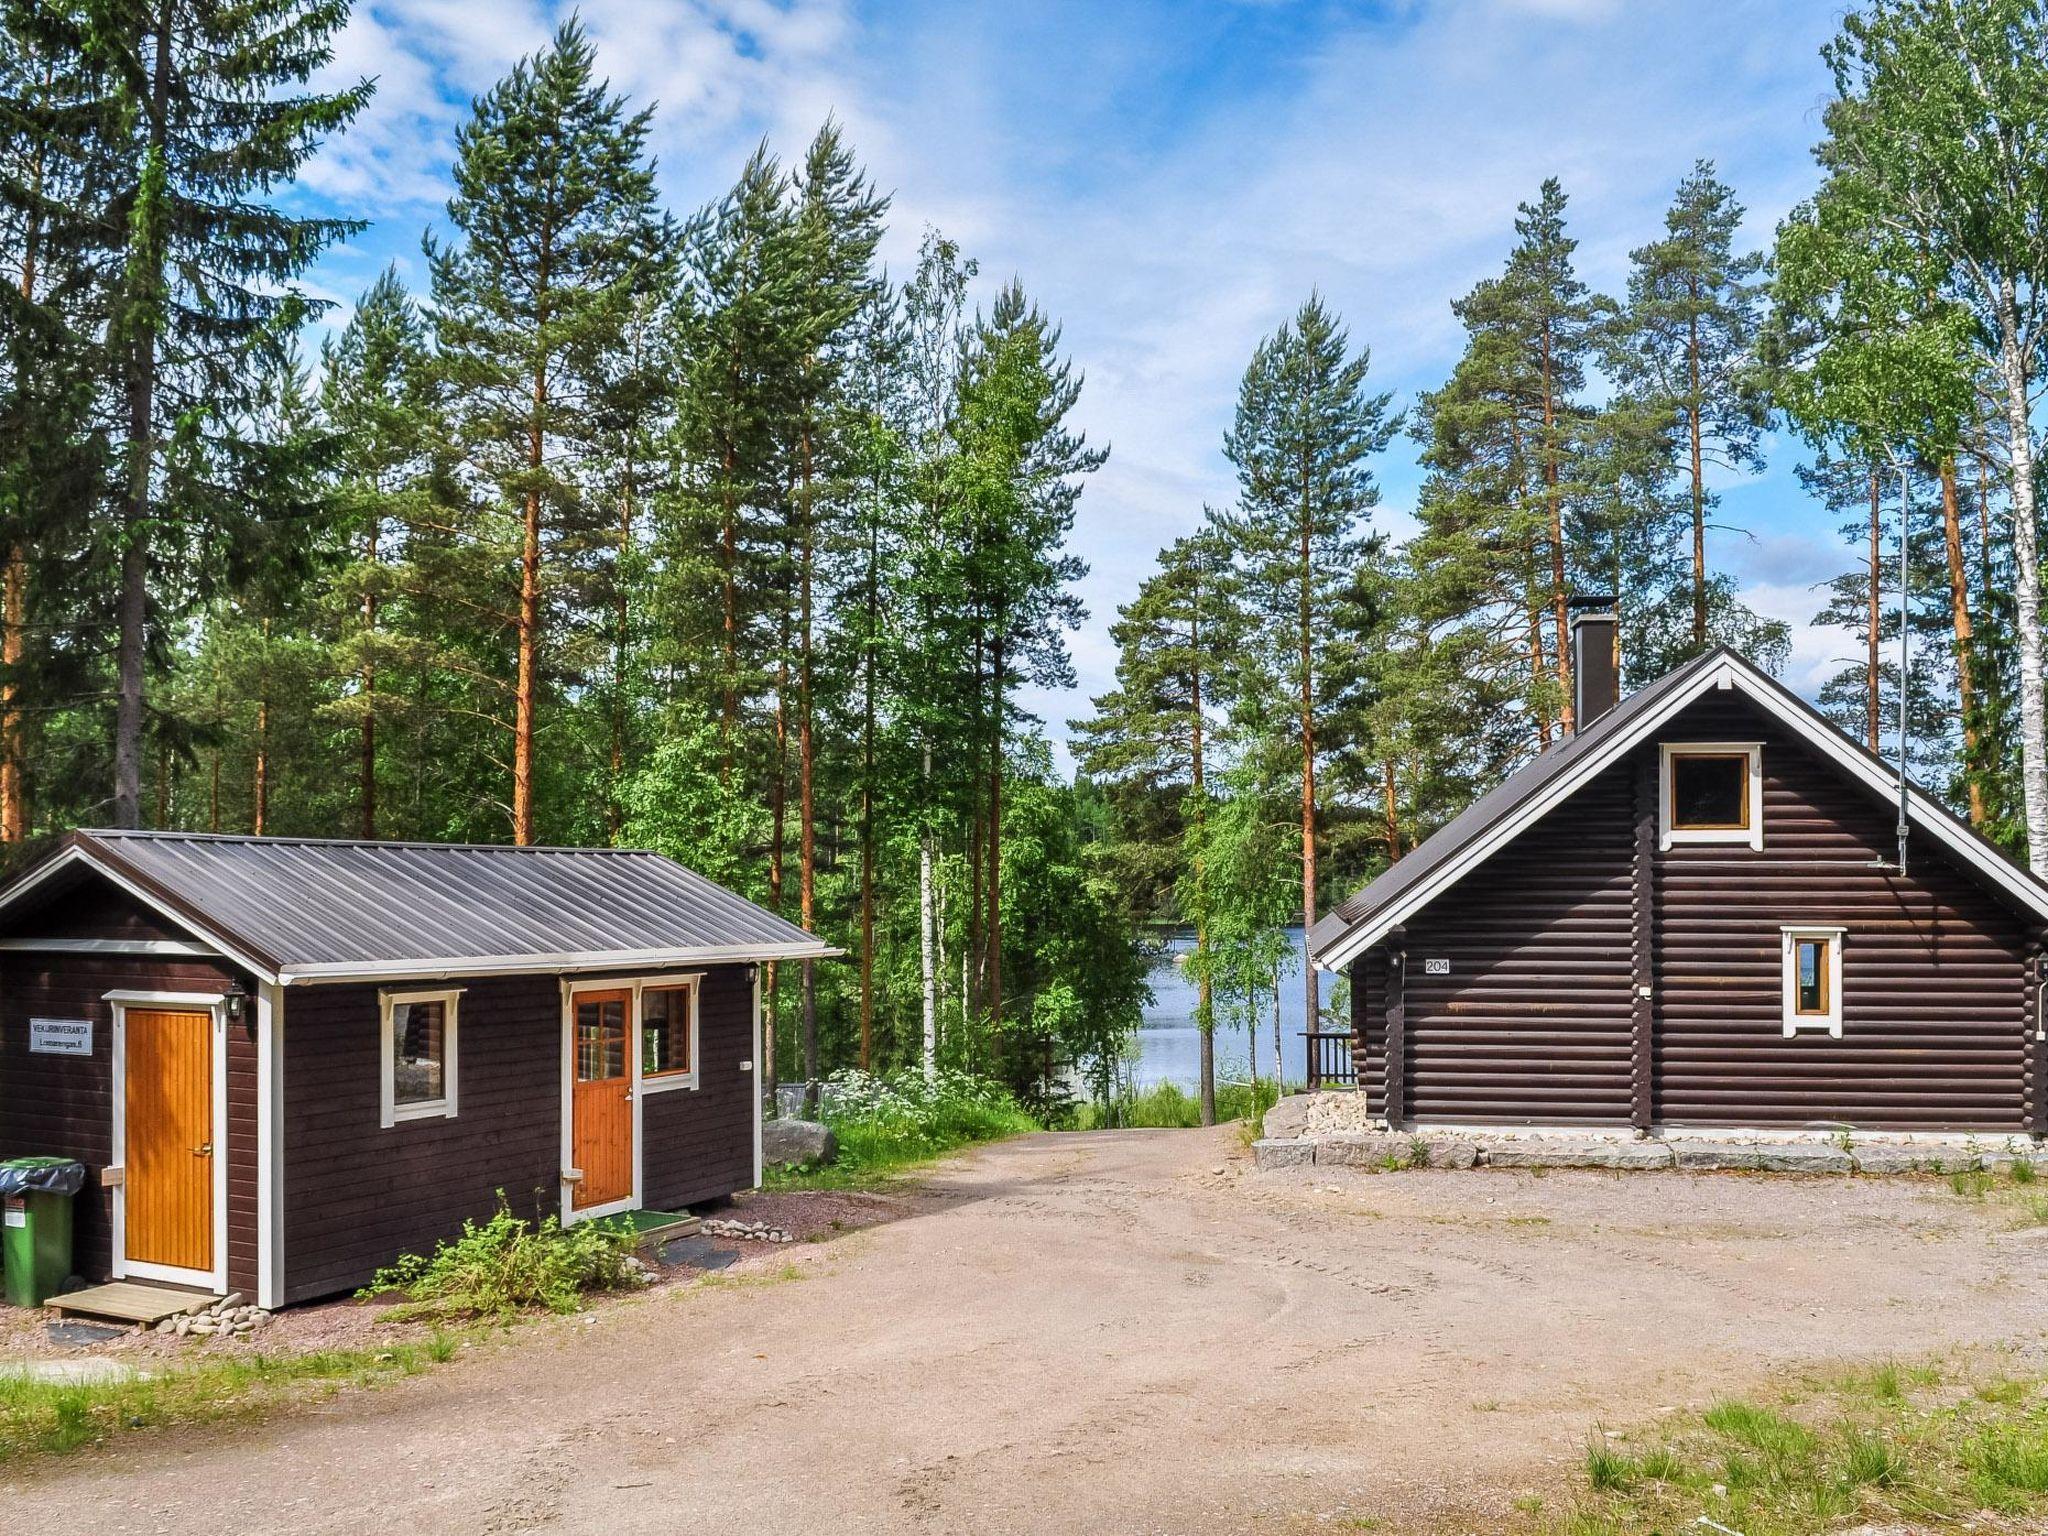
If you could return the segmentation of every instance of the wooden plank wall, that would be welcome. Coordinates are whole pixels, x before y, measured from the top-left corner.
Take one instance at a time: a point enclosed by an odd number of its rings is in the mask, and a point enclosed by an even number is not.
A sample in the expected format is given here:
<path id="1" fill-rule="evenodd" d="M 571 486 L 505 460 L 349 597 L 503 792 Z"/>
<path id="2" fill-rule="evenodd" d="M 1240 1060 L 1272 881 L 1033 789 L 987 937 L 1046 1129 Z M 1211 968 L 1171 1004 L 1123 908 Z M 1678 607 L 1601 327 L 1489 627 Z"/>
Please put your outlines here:
<path id="1" fill-rule="evenodd" d="M 0 1148 L 7 1155 L 56 1155 L 77 1158 L 88 1167 L 88 1184 L 75 1205 L 75 1262 L 78 1273 L 92 1281 L 110 1275 L 112 1195 L 98 1181 L 110 1155 L 112 1116 L 112 1011 L 103 996 L 113 990 L 219 992 L 229 982 L 229 972 L 209 962 L 161 957 L 10 954 L 0 957 L 0 1105 L 6 1106 Z M 230 1287 L 253 1290 L 256 1276 L 255 1137 L 255 1046 L 246 1028 L 227 1030 L 228 1120 L 228 1250 Z M 93 1056 L 80 1058 L 30 1054 L 27 1021 L 35 1016 L 93 1019 Z"/>
<path id="2" fill-rule="evenodd" d="M 706 972 L 699 1004 L 699 1087 L 649 1093 L 643 1106 L 643 1202 L 650 1208 L 671 1210 L 731 1193 L 753 1185 L 754 1073 L 739 1066 L 753 1060 L 751 968 L 744 966 L 723 966 Z"/>
<path id="3" fill-rule="evenodd" d="M 1631 861 L 1633 834 L 1631 775 L 1619 766 L 1579 791 L 1566 814 L 1552 816 L 1489 860 L 1485 868 L 1406 924 L 1407 1116 L 1419 1122 L 1492 1123 L 1548 1122 L 1625 1126 L 1630 1118 L 1632 1046 Z M 1449 975 L 1426 974 L 1431 958 L 1449 961 Z"/>
<path id="4" fill-rule="evenodd" d="M 516 1213 L 529 1217 L 560 1212 L 562 1007 L 559 976 L 550 975 L 450 979 L 445 985 L 464 988 L 458 1023 L 458 1115 L 380 1127 L 379 1002 L 376 986 L 348 984 L 296 987 L 285 990 L 285 1297 L 292 1302 L 352 1291 L 404 1252 L 422 1252 L 495 1210 L 499 1190 Z M 752 1184 L 751 1072 L 740 1074 L 737 1063 L 752 1058 L 751 985 L 745 967 L 722 967 L 708 974 L 700 1017 L 701 1089 L 650 1093 L 644 1105 L 643 1202 L 662 1208 L 725 1195 Z"/>
<path id="5" fill-rule="evenodd" d="M 1906 880 L 1872 866 L 1896 854 L 1896 808 L 1849 781 L 1739 696 L 1708 696 L 1683 716 L 1684 735 L 1698 740 L 1762 740 L 1765 848 L 1682 844 L 1659 854 L 1655 882 L 1659 972 L 1656 1104 L 1659 1121 L 1675 1125 L 1749 1124 L 1796 1127 L 1844 1123 L 1868 1128 L 2022 1130 L 2026 925 L 1921 832 L 1912 837 Z M 1816 1032 L 1783 1037 L 1780 927 L 1791 923 L 1845 927 L 1842 961 L 1843 1039 Z"/>
<path id="6" fill-rule="evenodd" d="M 1406 924 L 1407 1107 L 1415 1121 L 1797 1127 L 1845 1123 L 1868 1129 L 2024 1130 L 2048 1112 L 2031 1081 L 2048 1052 L 2030 1042 L 2029 923 L 1917 833 L 1906 880 L 1872 866 L 1895 853 L 1894 807 L 1847 779 L 1739 695 L 1703 698 L 1661 733 L 1661 740 L 1762 740 L 1766 847 L 1646 844 L 1637 784 L 1656 788 L 1657 742 L 1648 742 Z M 1792 923 L 1843 926 L 1844 1039 L 1782 1033 L 1779 928 Z M 1384 1112 L 1384 957 L 1367 956 L 1353 973 L 1365 1014 L 1354 1046 L 1374 1113 Z M 1428 957 L 1450 959 L 1450 977 L 1425 975 Z M 1653 986 L 1653 1006 L 1642 1009 L 1639 986 Z"/>

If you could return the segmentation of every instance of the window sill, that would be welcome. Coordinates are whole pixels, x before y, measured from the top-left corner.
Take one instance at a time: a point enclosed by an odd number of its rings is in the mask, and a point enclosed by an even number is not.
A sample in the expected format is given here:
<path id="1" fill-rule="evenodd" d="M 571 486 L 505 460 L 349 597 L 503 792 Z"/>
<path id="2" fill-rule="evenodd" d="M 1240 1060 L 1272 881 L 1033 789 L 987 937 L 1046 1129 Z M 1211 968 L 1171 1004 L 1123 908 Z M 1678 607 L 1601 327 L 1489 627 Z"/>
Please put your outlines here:
<path id="1" fill-rule="evenodd" d="M 642 1093 L 655 1093 L 683 1089 L 696 1090 L 699 1086 L 699 1078 L 696 1072 L 643 1076 L 640 1085 Z"/>
<path id="2" fill-rule="evenodd" d="M 1762 850 L 1762 839 L 1759 833 L 1746 829 L 1674 829 L 1663 832 L 1660 841 L 1662 849 L 1667 850 L 1675 846 L 1698 845 L 1746 846 L 1758 851 Z"/>
<path id="3" fill-rule="evenodd" d="M 1783 1025 L 1783 1037 L 1789 1039 L 1801 1034 L 1824 1034 L 1835 1039 L 1842 1039 L 1843 1031 L 1841 1021 L 1818 1018 L 1786 1019 Z"/>
<path id="4" fill-rule="evenodd" d="M 434 1119 L 456 1119 L 456 1109 L 446 1101 L 442 1100 L 423 1103 L 395 1106 L 390 1113 L 390 1118 L 386 1128 L 407 1122 Z"/>

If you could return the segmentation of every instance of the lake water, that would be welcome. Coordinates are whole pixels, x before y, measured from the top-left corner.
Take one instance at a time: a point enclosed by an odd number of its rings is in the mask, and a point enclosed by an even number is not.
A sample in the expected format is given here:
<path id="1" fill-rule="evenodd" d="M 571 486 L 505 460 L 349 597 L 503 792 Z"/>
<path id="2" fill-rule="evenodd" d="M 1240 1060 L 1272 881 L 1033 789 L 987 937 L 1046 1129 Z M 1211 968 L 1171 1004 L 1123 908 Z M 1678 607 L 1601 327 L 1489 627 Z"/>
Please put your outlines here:
<path id="1" fill-rule="evenodd" d="M 1176 936 L 1156 960 L 1148 976 L 1154 995 L 1137 1036 L 1137 1056 L 1130 1069 L 1134 1086 L 1141 1090 L 1168 1081 L 1192 1090 L 1199 1082 L 1200 1036 L 1194 1022 L 1197 989 L 1184 970 L 1184 961 L 1193 948 L 1192 936 Z M 1280 992 L 1284 1074 L 1290 1082 L 1306 1080 L 1301 932 L 1298 925 L 1290 930 L 1290 959 L 1281 977 Z M 1249 1043 L 1241 1019 L 1227 1018 L 1220 1007 L 1215 1039 L 1218 1081 L 1246 1081 Z M 1270 1001 L 1262 1005 L 1257 1034 L 1257 1062 L 1260 1079 L 1270 1078 L 1273 1052 Z M 1322 998 L 1326 1006 L 1336 977 L 1326 972 L 1322 978 Z"/>

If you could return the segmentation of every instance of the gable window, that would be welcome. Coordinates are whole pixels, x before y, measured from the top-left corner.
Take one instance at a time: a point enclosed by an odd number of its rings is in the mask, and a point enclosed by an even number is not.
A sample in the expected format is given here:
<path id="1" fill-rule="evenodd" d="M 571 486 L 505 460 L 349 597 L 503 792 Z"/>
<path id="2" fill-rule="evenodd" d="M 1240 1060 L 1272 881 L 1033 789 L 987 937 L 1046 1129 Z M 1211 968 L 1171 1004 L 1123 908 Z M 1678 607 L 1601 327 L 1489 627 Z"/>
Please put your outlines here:
<path id="1" fill-rule="evenodd" d="M 453 1118 L 457 1111 L 456 1066 L 458 1004 L 461 994 L 460 990 L 380 992 L 381 1028 L 381 1125 L 388 1128 L 400 1122 L 428 1118 Z"/>
<path id="2" fill-rule="evenodd" d="M 1665 848 L 1688 843 L 1744 844 L 1759 850 L 1762 846 L 1760 745 L 1755 743 L 1669 743 L 1662 745 L 1661 845 Z"/>
<path id="3" fill-rule="evenodd" d="M 694 981 L 670 982 L 644 984 L 640 991 L 640 1040 L 642 1080 L 648 1088 L 691 1085 L 696 1083 L 697 987 Z"/>
<path id="4" fill-rule="evenodd" d="M 1842 1033 L 1841 976 L 1842 928 L 1785 928 L 1781 930 L 1783 980 L 1783 1033 L 1788 1038 L 1804 1030 L 1824 1031 L 1838 1039 Z"/>

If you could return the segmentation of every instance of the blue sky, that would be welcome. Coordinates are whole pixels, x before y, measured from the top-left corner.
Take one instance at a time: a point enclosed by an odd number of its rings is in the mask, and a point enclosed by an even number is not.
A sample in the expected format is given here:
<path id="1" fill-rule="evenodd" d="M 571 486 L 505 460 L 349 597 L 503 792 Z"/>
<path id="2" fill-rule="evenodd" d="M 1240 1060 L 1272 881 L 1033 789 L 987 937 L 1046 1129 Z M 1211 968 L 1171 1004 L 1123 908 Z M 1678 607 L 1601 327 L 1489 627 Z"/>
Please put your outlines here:
<path id="1" fill-rule="evenodd" d="M 1553 173 L 1566 184 L 1583 277 L 1603 291 L 1622 287 L 1629 250 L 1655 236 L 1674 186 L 1697 158 L 1713 158 L 1749 210 L 1744 239 L 1756 246 L 1815 182 L 1810 155 L 1829 81 L 1817 55 L 1841 14 L 1833 0 L 1430 0 L 1381 3 L 947 3 L 943 0 L 586 0 L 579 8 L 615 87 L 657 108 L 653 146 L 672 205 L 691 209 L 722 192 L 757 139 L 793 156 L 832 113 L 895 205 L 886 257 L 905 272 L 926 223 L 942 228 L 981 261 L 984 290 L 1012 274 L 1065 326 L 1065 346 L 1086 376 L 1079 423 L 1112 457 L 1084 494 L 1072 544 L 1093 568 L 1082 588 L 1091 620 L 1072 642 L 1081 688 L 1029 698 L 1056 737 L 1114 673 L 1107 624 L 1169 542 L 1233 490 L 1220 447 L 1240 373 L 1255 344 L 1318 287 L 1372 351 L 1374 380 L 1404 402 L 1441 381 L 1461 342 L 1449 303 L 1505 258 L 1516 205 Z M 310 274 L 310 289 L 347 304 L 390 261 L 422 288 L 421 232 L 440 216 L 454 132 L 472 97 L 544 40 L 568 7 L 543 0 L 359 0 L 331 73 L 380 81 L 367 114 L 310 165 L 300 198 L 373 221 Z M 1799 626 L 1788 682 L 1810 693 L 1846 641 L 1806 627 L 1821 583 L 1848 561 L 1827 519 L 1799 493 L 1796 444 L 1778 437 L 1766 473 L 1726 485 L 1712 553 L 1758 607 Z M 1381 527 L 1405 533 L 1418 480 L 1412 443 L 1400 442 L 1383 463 Z"/>

